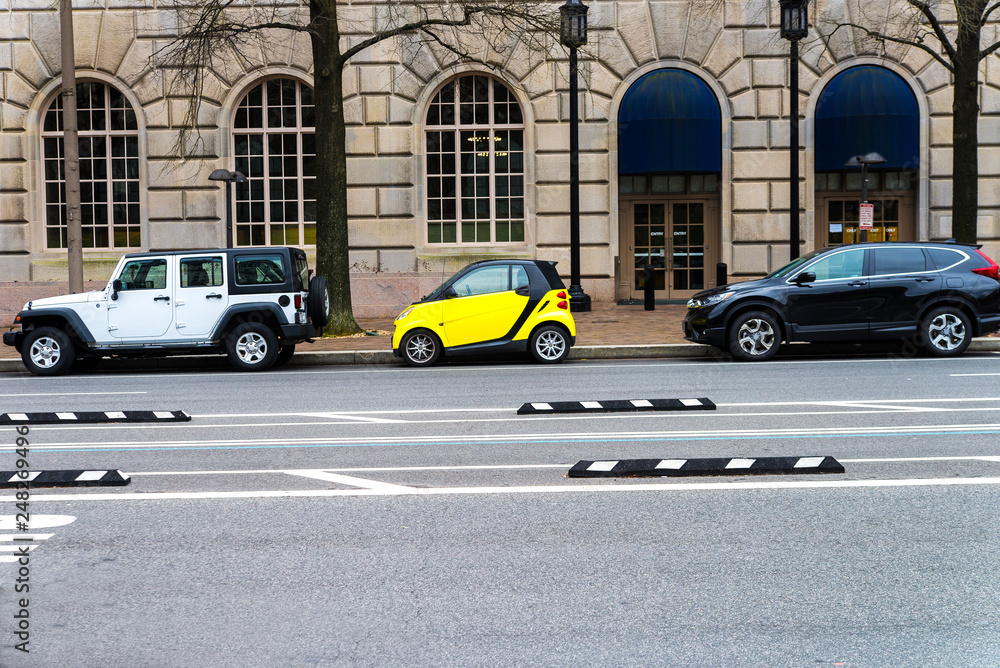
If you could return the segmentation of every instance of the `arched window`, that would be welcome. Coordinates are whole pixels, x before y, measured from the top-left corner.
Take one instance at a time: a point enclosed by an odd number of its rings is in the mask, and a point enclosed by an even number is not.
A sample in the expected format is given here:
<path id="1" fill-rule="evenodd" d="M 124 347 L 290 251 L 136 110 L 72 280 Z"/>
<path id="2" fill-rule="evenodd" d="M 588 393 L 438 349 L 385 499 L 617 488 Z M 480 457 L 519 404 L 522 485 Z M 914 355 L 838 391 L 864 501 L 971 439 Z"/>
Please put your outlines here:
<path id="1" fill-rule="evenodd" d="M 248 177 L 248 182 L 235 184 L 235 243 L 239 246 L 292 245 L 314 245 L 316 238 L 315 173 L 315 119 L 313 91 L 309 86 L 289 78 L 277 78 L 264 81 L 249 90 L 237 107 L 233 127 L 233 152 L 236 170 Z"/>
<path id="2" fill-rule="evenodd" d="M 140 223 L 140 193 L 137 119 L 132 107 L 122 93 L 113 86 L 100 82 L 82 82 L 77 85 L 76 96 L 80 162 L 82 247 L 95 249 L 134 248 L 141 246 Z M 62 101 L 58 95 L 49 106 L 45 114 L 42 131 L 44 170 L 46 247 L 50 249 L 67 248 L 67 237 Z"/>
<path id="3" fill-rule="evenodd" d="M 513 94 L 502 82 L 487 75 L 462 75 L 446 84 L 432 98 L 426 117 L 427 241 L 432 244 L 464 244 L 521 243 L 525 241 L 524 184 L 524 124 L 521 109 Z"/>

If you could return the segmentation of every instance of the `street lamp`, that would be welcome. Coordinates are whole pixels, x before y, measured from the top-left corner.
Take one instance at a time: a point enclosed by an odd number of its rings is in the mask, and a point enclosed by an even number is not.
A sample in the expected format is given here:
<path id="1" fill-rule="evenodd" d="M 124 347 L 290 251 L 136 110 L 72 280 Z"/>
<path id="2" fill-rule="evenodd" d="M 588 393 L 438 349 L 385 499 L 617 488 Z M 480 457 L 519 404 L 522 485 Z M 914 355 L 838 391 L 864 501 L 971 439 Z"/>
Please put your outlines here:
<path id="1" fill-rule="evenodd" d="M 247 182 L 246 176 L 240 172 L 223 169 L 216 169 L 207 177 L 212 181 L 222 181 L 226 183 L 226 210 L 227 214 L 226 243 L 227 248 L 233 248 L 233 216 L 231 188 L 233 183 L 242 183 Z"/>
<path id="2" fill-rule="evenodd" d="M 579 121 L 578 98 L 578 80 L 577 49 L 587 43 L 587 16 L 588 8 L 579 0 L 569 0 L 560 7 L 561 21 L 561 43 L 569 48 L 570 112 L 570 217 L 571 283 L 569 288 L 571 312 L 589 312 L 591 308 L 591 299 L 581 288 L 580 267 L 579 159 L 578 130 Z"/>
<path id="3" fill-rule="evenodd" d="M 845 165 L 848 167 L 861 167 L 861 205 L 867 204 L 868 186 L 868 165 L 879 164 L 886 162 L 883 156 L 876 152 L 870 152 L 863 155 L 858 155 L 851 158 Z M 859 240 L 863 243 L 867 241 L 867 229 L 861 229 L 859 221 Z M 861 210 L 859 207 L 859 220 Z"/>
<path id="4" fill-rule="evenodd" d="M 790 125 L 789 148 L 790 170 L 790 224 L 789 237 L 790 259 L 799 258 L 799 148 L 798 133 L 799 129 L 798 70 L 798 41 L 808 36 L 808 23 L 807 0 L 779 0 L 781 15 L 780 36 L 790 41 Z"/>

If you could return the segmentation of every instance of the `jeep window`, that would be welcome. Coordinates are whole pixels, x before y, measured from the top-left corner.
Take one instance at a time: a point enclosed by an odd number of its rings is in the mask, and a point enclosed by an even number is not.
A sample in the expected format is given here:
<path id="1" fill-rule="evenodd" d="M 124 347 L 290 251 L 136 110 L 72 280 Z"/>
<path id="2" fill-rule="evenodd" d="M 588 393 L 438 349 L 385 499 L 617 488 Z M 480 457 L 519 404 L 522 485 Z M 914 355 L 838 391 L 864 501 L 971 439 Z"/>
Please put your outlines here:
<path id="1" fill-rule="evenodd" d="M 236 280 L 236 285 L 264 285 L 281 284 L 285 282 L 285 274 L 283 266 L 282 256 L 278 254 L 244 255 L 235 258 Z"/>
<path id="2" fill-rule="evenodd" d="M 924 272 L 927 270 L 925 256 L 922 248 L 916 247 L 901 247 L 897 248 L 874 248 L 874 275 L 889 275 Z"/>
<path id="3" fill-rule="evenodd" d="M 166 289 L 166 261 L 162 259 L 144 259 L 131 261 L 125 264 L 120 277 L 123 291 L 149 289 L 162 290 Z"/>
<path id="4" fill-rule="evenodd" d="M 855 278 L 863 275 L 864 249 L 854 249 L 846 251 L 832 253 L 827 255 L 808 267 L 808 271 L 815 273 L 817 281 Z"/>
<path id="5" fill-rule="evenodd" d="M 193 287 L 214 287 L 223 285 L 222 257 L 204 257 L 202 258 L 186 258 L 180 261 L 180 287 L 184 288 Z"/>
<path id="6" fill-rule="evenodd" d="M 307 259 L 304 253 L 296 253 L 294 258 L 295 262 L 296 270 L 300 285 L 295 288 L 302 291 L 308 290 L 310 279 Z"/>
<path id="7" fill-rule="evenodd" d="M 457 281 L 452 286 L 456 291 L 459 297 L 501 292 L 509 290 L 509 282 L 510 264 L 485 266 L 474 270 Z"/>

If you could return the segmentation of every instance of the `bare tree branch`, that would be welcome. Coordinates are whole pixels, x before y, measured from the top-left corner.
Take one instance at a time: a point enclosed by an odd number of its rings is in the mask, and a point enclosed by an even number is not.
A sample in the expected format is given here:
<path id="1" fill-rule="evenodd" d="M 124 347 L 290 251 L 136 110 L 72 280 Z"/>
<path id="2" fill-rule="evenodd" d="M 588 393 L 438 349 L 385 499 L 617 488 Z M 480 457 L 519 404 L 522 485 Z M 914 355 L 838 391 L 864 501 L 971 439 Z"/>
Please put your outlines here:
<path id="1" fill-rule="evenodd" d="M 937 17 L 928 3 L 921 0 L 906 0 L 909 5 L 919 10 L 927 20 L 933 30 L 935 35 L 952 62 L 955 62 L 957 56 L 955 48 L 950 41 L 941 24 Z"/>
<path id="2" fill-rule="evenodd" d="M 883 45 L 888 42 L 911 46 L 923 50 L 936 60 L 951 72 L 954 72 L 954 65 L 946 59 L 939 53 L 924 42 L 920 35 L 908 39 L 891 36 L 877 30 L 873 30 L 861 25 L 850 23 L 839 23 L 836 27 L 828 36 L 832 38 L 841 28 L 850 28 L 859 30 L 865 33 L 867 37 Z"/>

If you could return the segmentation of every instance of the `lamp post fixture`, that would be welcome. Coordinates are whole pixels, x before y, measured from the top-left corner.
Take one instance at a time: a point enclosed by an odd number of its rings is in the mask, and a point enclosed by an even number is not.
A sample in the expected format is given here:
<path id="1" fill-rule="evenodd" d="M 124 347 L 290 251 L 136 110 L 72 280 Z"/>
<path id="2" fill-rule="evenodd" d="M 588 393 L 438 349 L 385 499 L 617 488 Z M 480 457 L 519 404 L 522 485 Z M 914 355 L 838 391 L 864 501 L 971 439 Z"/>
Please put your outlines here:
<path id="1" fill-rule="evenodd" d="M 869 153 L 852 157 L 845 165 L 848 167 L 861 167 L 862 182 L 861 183 L 861 204 L 867 204 L 868 188 L 868 165 L 879 164 L 886 162 L 883 156 L 876 152 L 869 152 Z M 859 241 L 863 243 L 867 241 L 867 230 L 861 230 L 859 222 Z"/>
<path id="2" fill-rule="evenodd" d="M 790 172 L 789 180 L 790 190 L 790 218 L 789 241 L 790 259 L 799 258 L 799 148 L 798 133 L 799 129 L 798 70 L 798 41 L 808 36 L 807 0 L 779 0 L 781 16 L 780 36 L 790 41 L 790 68 L 789 72 L 790 104 L 790 125 L 789 148 Z"/>
<path id="3" fill-rule="evenodd" d="M 233 210 L 231 188 L 233 183 L 242 183 L 247 182 L 246 176 L 240 172 L 223 169 L 216 169 L 207 177 L 212 181 L 222 181 L 226 183 L 225 189 L 226 195 L 226 218 L 227 222 L 226 235 L 226 248 L 233 248 Z"/>
<path id="4" fill-rule="evenodd" d="M 561 43 L 569 48 L 570 118 L 570 224 L 571 278 L 569 290 L 571 311 L 588 313 L 591 309 L 591 299 L 581 288 L 580 259 L 579 165 L 579 151 L 578 130 L 579 122 L 577 49 L 587 43 L 587 16 L 588 8 L 579 0 L 569 0 L 560 7 L 561 21 Z"/>

